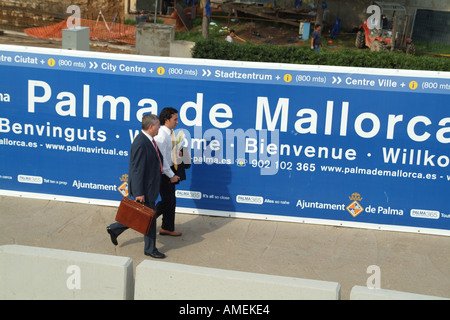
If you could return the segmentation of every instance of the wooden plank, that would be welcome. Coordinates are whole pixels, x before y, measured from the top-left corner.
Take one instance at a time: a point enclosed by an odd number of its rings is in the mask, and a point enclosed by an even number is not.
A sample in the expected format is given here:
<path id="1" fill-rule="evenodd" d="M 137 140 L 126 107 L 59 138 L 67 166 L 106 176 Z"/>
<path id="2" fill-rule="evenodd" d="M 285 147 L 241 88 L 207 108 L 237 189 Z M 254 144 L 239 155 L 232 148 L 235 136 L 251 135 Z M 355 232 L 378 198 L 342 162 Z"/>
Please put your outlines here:
<path id="1" fill-rule="evenodd" d="M 233 9 L 249 14 L 261 17 L 272 20 L 276 22 L 280 22 L 291 25 L 295 26 L 299 26 L 299 22 L 294 21 L 277 17 L 273 15 L 260 12 L 262 11 L 260 7 L 243 6 L 233 5 Z M 275 14 L 277 12 L 273 11 L 274 15 Z"/>
<path id="2" fill-rule="evenodd" d="M 185 14 L 183 8 L 178 1 L 176 4 L 176 10 L 179 17 L 183 24 L 187 29 L 188 30 L 192 29 L 192 25 L 191 21 Z"/>

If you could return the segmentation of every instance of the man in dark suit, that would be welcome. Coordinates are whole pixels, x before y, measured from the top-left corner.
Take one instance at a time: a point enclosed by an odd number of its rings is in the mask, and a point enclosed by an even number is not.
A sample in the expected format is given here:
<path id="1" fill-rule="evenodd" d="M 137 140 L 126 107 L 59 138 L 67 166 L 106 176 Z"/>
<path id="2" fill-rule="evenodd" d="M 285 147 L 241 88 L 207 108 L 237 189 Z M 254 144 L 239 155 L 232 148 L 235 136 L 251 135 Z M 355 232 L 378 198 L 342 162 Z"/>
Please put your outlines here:
<path id="1" fill-rule="evenodd" d="M 132 144 L 130 154 L 128 187 L 130 193 L 136 201 L 140 202 L 153 209 L 156 208 L 155 203 L 159 194 L 161 179 L 163 158 L 159 150 L 153 137 L 157 135 L 159 127 L 159 120 L 157 116 L 152 114 L 145 114 L 142 120 L 142 131 L 137 135 Z M 144 236 L 144 254 L 156 258 L 165 258 L 165 255 L 157 250 L 156 245 L 156 221 L 154 221 L 150 229 L 149 233 Z M 114 245 L 117 245 L 117 237 L 124 231 L 129 228 L 117 222 L 106 227 L 108 232 Z"/>

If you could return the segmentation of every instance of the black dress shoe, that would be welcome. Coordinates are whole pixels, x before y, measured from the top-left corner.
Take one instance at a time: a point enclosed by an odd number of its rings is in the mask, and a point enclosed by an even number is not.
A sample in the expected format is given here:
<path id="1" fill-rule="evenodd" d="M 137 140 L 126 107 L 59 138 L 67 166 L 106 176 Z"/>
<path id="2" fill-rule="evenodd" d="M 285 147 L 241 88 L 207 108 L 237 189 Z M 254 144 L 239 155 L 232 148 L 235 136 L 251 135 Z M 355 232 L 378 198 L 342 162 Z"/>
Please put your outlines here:
<path id="1" fill-rule="evenodd" d="M 150 256 L 154 258 L 161 259 L 162 259 L 166 257 L 166 255 L 162 253 L 157 250 L 152 253 L 150 253 L 144 252 L 144 253 L 146 256 Z"/>
<path id="2" fill-rule="evenodd" d="M 114 233 L 109 227 L 109 225 L 106 229 L 110 236 L 112 243 L 117 246 L 118 244 L 117 237 Z"/>

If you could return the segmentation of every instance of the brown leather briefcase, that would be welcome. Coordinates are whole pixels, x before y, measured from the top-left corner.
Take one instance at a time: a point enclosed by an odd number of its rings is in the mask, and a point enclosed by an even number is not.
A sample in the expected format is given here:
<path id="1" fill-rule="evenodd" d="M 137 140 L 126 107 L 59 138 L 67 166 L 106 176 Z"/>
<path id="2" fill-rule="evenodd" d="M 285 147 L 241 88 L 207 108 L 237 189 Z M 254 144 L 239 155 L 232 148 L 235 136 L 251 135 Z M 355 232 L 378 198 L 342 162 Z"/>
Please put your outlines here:
<path id="1" fill-rule="evenodd" d="M 115 220 L 120 223 L 128 227 L 145 235 L 148 233 L 153 222 L 156 212 L 152 209 L 142 204 L 127 197 L 124 197 L 121 201 L 120 205 L 117 212 Z"/>

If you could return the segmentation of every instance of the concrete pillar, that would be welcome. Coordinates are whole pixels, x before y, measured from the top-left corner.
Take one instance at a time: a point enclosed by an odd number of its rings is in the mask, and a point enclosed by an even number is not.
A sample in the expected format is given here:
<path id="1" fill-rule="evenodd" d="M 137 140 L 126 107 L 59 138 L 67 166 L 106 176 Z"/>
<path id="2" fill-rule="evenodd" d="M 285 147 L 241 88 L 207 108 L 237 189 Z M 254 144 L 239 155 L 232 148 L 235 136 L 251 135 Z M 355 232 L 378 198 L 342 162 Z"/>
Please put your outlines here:
<path id="1" fill-rule="evenodd" d="M 140 55 L 163 56 L 170 56 L 170 48 L 171 44 L 174 40 L 175 30 L 175 26 L 173 25 L 160 24 L 146 23 L 141 23 L 136 28 L 136 53 Z"/>
<path id="2" fill-rule="evenodd" d="M 90 50 L 89 45 L 89 27 L 76 27 L 72 28 L 62 29 L 62 49 L 81 50 L 88 51 Z"/>

